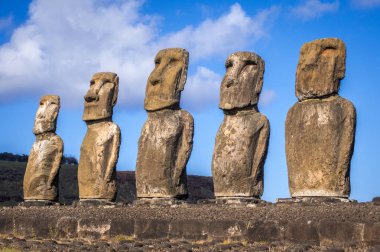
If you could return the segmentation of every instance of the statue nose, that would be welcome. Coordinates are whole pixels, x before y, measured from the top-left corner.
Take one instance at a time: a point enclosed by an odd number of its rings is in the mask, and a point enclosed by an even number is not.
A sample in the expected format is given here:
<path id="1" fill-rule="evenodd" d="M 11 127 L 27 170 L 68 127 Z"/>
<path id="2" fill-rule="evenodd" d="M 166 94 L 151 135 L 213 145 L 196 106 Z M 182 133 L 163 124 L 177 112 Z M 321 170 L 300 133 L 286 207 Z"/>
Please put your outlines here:
<path id="1" fill-rule="evenodd" d="M 87 102 L 91 102 L 97 100 L 98 100 L 98 95 L 94 94 L 94 93 L 89 91 L 84 97 L 85 101 Z"/>
<path id="2" fill-rule="evenodd" d="M 232 79 L 228 79 L 226 82 L 226 86 L 227 88 L 231 87 L 234 83 L 234 80 Z"/>
<path id="3" fill-rule="evenodd" d="M 152 78 L 150 81 L 153 86 L 154 86 L 160 83 L 162 81 L 158 78 Z"/>

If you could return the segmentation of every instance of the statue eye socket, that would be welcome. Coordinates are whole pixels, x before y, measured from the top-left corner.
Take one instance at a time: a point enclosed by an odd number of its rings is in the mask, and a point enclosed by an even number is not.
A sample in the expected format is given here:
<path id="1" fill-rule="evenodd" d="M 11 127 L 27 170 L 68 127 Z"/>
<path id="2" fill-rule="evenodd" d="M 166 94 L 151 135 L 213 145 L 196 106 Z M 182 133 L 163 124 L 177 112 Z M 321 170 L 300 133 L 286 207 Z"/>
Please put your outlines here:
<path id="1" fill-rule="evenodd" d="M 228 68 L 233 66 L 233 62 L 232 61 L 228 61 L 225 63 L 225 67 Z"/>
<path id="2" fill-rule="evenodd" d="M 246 61 L 246 65 L 257 65 L 257 62 L 251 60 L 247 60 L 249 61 Z"/>
<path id="3" fill-rule="evenodd" d="M 177 58 L 170 58 L 170 63 L 175 62 L 179 61 L 178 60 Z"/>
<path id="4" fill-rule="evenodd" d="M 90 85 L 94 85 L 95 84 L 95 80 L 91 80 L 90 83 Z"/>
<path id="5" fill-rule="evenodd" d="M 155 59 L 155 63 L 156 65 L 160 64 L 161 60 L 162 59 Z"/>

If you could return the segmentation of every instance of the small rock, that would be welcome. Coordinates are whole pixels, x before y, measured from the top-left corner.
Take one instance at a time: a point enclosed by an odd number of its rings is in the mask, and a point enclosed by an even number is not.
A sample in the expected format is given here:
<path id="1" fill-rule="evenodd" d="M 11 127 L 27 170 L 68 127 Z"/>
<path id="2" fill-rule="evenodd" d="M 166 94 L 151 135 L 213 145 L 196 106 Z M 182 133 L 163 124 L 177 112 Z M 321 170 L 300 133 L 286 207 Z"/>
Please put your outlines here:
<path id="1" fill-rule="evenodd" d="M 378 245 L 374 246 L 374 247 L 369 249 L 368 252 L 376 252 L 380 251 L 380 245 Z"/>
<path id="2" fill-rule="evenodd" d="M 380 197 L 374 197 L 372 201 L 374 204 L 375 205 L 380 205 Z"/>
<path id="3" fill-rule="evenodd" d="M 342 248 L 329 248 L 324 251 L 326 252 L 344 252 L 346 251 Z"/>
<path id="4" fill-rule="evenodd" d="M 259 246 L 255 247 L 255 251 L 269 251 L 269 248 L 270 247 L 266 246 L 262 245 L 264 246 Z"/>

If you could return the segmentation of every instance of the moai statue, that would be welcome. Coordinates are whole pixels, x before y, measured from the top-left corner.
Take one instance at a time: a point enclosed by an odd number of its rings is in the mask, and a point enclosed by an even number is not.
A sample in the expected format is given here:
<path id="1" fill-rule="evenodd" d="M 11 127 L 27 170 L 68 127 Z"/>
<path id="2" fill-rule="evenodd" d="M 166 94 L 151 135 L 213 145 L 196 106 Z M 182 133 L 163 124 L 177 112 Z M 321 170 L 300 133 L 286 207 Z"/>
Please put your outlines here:
<path id="1" fill-rule="evenodd" d="M 334 38 L 326 38 L 317 40 L 304 44 L 301 49 L 296 75 L 296 95 L 299 100 L 288 112 L 286 120 L 286 153 L 290 193 L 292 197 L 311 197 L 348 198 L 350 193 L 350 161 L 353 153 L 356 118 L 355 108 L 351 102 L 338 95 L 339 85 L 345 74 L 346 47 L 342 40 Z"/>
<path id="2" fill-rule="evenodd" d="M 263 168 L 266 157 L 269 139 L 270 129 L 268 119 L 258 111 L 257 105 L 263 84 L 263 77 L 265 65 L 263 60 L 256 54 L 249 52 L 238 52 L 230 55 L 226 62 L 226 73 L 221 84 L 220 93 L 220 101 L 219 106 L 224 112 L 224 119 L 217 134 L 215 144 L 212 162 L 212 172 L 214 184 L 214 192 L 217 199 L 228 198 L 259 199 L 263 192 Z"/>
<path id="3" fill-rule="evenodd" d="M 85 202 L 106 204 L 115 200 L 117 188 L 116 177 L 116 167 L 121 139 L 120 129 L 116 124 L 112 122 L 113 108 L 117 101 L 119 81 L 117 74 L 109 72 L 101 72 L 93 75 L 92 79 L 90 83 L 90 88 L 84 98 L 84 108 L 83 119 L 86 123 L 88 128 L 84 139 L 82 143 L 81 148 L 78 172 L 79 197 L 81 202 L 87 204 Z"/>
<path id="4" fill-rule="evenodd" d="M 192 150 L 193 132 L 193 117 L 187 112 L 179 107 L 181 92 L 184 88 L 187 76 L 188 62 L 189 54 L 186 50 L 178 48 L 172 48 L 159 51 L 155 59 L 155 67 L 148 79 L 146 89 L 146 95 L 144 103 L 144 107 L 148 114 L 148 118 L 143 127 L 139 141 L 138 148 L 138 155 L 136 167 L 136 176 L 137 198 L 154 198 L 175 199 L 186 198 L 188 194 L 187 185 L 186 165 L 190 156 Z"/>
<path id="5" fill-rule="evenodd" d="M 36 136 L 36 140 L 34 143 L 29 156 L 23 183 L 24 199 L 27 203 L 50 204 L 58 200 L 58 177 L 63 151 L 63 143 L 61 138 L 55 133 L 57 117 L 59 112 L 60 104 L 60 100 L 59 96 L 52 95 L 42 96 L 36 115 L 33 132 Z"/>

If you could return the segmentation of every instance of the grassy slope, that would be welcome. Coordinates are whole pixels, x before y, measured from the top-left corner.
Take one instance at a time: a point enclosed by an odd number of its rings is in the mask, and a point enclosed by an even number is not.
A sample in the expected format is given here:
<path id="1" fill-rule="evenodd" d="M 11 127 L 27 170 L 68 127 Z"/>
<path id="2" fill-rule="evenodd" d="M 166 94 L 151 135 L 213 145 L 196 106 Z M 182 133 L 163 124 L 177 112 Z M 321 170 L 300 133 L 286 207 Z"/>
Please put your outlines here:
<path id="1" fill-rule="evenodd" d="M 22 201 L 23 189 L 22 190 L 23 183 L 23 179 L 25 171 L 26 166 L 26 162 L 4 161 L 0 159 L 0 204 L 5 205 L 12 205 L 18 202 Z M 67 165 L 62 165 L 60 171 L 60 181 L 59 185 L 60 197 L 60 202 L 65 203 L 69 203 L 76 199 L 78 194 L 77 177 L 77 166 Z"/>

